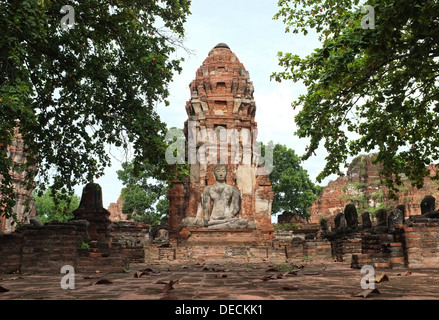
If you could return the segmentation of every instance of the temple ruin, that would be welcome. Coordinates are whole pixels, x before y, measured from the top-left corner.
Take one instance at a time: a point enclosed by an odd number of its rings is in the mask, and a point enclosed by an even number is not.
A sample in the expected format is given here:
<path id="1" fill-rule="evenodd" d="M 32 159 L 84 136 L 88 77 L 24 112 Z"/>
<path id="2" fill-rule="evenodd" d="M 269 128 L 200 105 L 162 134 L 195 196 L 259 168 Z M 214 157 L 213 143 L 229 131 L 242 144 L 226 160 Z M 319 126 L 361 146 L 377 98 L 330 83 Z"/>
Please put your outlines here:
<path id="1" fill-rule="evenodd" d="M 120 272 L 129 268 L 129 263 L 140 263 L 175 260 L 182 261 L 231 261 L 235 262 L 268 261 L 316 261 L 328 263 L 347 262 L 354 269 L 368 264 L 378 268 L 437 268 L 439 264 L 439 213 L 436 209 L 436 194 L 424 196 L 416 205 L 396 204 L 391 208 L 382 208 L 372 215 L 350 198 L 342 198 L 332 203 L 329 191 L 322 196 L 326 202 L 315 203 L 313 214 L 314 220 L 306 223 L 286 211 L 280 220 L 296 225 L 290 229 L 275 229 L 271 223 L 271 206 L 273 194 L 268 174 L 270 166 L 257 143 L 256 105 L 253 96 L 253 85 L 244 66 L 226 44 L 220 43 L 210 51 L 190 85 L 190 98 L 186 105 L 188 118 L 185 124 L 185 160 L 190 164 L 190 173 L 185 181 L 175 182 L 169 190 L 170 209 L 168 222 L 157 226 L 125 220 L 119 214 L 113 215 L 102 206 L 102 187 L 92 182 L 84 187 L 80 205 L 74 212 L 74 218 L 65 223 L 25 224 L 15 231 L 0 235 L 0 273 L 29 273 L 60 272 L 61 267 L 67 264 L 79 272 Z M 351 169 L 349 183 L 364 186 L 365 192 L 371 193 L 369 179 L 377 180 L 370 170 L 361 175 L 354 175 Z M 368 159 L 359 159 L 357 165 L 367 164 Z M 326 204 L 328 210 L 318 207 Z"/>
<path id="2" fill-rule="evenodd" d="M 256 143 L 257 133 L 257 124 L 255 120 L 256 106 L 253 95 L 254 89 L 248 73 L 237 57 L 226 44 L 220 43 L 211 50 L 201 66 L 196 72 L 196 76 L 190 85 L 190 99 L 186 105 L 188 119 L 184 125 L 186 140 L 186 158 L 190 166 L 190 178 L 183 182 L 177 182 L 169 192 L 170 205 L 169 220 L 170 240 L 178 246 L 181 244 L 214 243 L 222 238 L 221 242 L 238 243 L 270 244 L 270 240 L 274 239 L 273 228 L 271 224 L 271 206 L 273 195 L 267 169 L 261 161 L 261 154 Z M 227 189 L 238 194 L 234 197 L 236 209 L 232 219 L 224 215 L 220 218 L 227 220 L 220 223 L 220 219 L 216 219 L 215 223 L 208 220 L 209 205 L 203 205 L 206 201 L 207 189 L 216 188 L 218 177 L 214 177 L 214 169 L 216 164 L 223 164 L 227 174 L 224 178 Z M 219 206 L 214 204 L 213 213 Z"/>

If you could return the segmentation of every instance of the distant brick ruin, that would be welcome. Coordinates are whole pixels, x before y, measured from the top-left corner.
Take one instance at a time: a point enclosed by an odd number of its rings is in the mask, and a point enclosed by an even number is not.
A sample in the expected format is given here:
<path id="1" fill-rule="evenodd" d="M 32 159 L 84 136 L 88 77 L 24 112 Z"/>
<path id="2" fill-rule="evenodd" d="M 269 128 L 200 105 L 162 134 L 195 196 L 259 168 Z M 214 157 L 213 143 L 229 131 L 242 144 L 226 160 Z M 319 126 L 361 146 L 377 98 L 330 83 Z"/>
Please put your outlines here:
<path id="1" fill-rule="evenodd" d="M 333 219 L 339 212 L 343 211 L 347 204 L 352 203 L 356 205 L 360 215 L 364 212 L 374 213 L 380 209 L 390 210 L 401 204 L 405 206 L 405 214 L 407 217 L 421 214 L 419 204 L 426 194 L 438 198 L 439 196 L 439 181 L 434 181 L 427 176 L 424 180 L 424 187 L 420 189 L 412 186 L 408 181 L 403 179 L 403 185 L 399 187 L 401 191 L 397 194 L 398 201 L 393 200 L 388 198 L 388 191 L 386 187 L 381 184 L 379 172 L 381 168 L 379 164 L 372 164 L 376 154 L 369 154 L 360 156 L 354 159 L 348 168 L 346 175 L 342 176 L 331 182 L 326 186 L 321 196 L 313 204 L 310 208 L 310 223 L 319 223 L 321 218 L 327 219 L 329 223 L 333 225 Z M 433 176 L 437 169 L 436 165 L 431 165 L 426 168 Z"/>
<path id="2" fill-rule="evenodd" d="M 120 222 L 118 221 L 123 221 L 127 220 L 127 214 L 125 214 L 122 212 L 123 206 L 123 201 L 121 197 L 119 197 L 116 203 L 113 202 L 109 204 L 109 206 L 107 210 L 110 212 L 110 220 L 113 221 Z"/>
<path id="3" fill-rule="evenodd" d="M 23 183 L 25 172 L 21 173 L 13 172 L 13 185 L 16 196 L 16 204 L 12 211 L 16 214 L 16 221 L 24 224 L 29 223 L 29 219 L 36 215 L 32 193 L 33 189 L 28 189 L 24 187 Z M 17 126 L 14 131 L 14 139 L 11 145 L 7 146 L 7 156 L 13 160 L 16 164 L 22 164 L 26 162 L 26 155 L 24 152 L 24 144 Z M 6 218 L 0 215 L 0 233 L 9 233 L 15 231 L 16 225 L 13 218 Z M 30 168 L 30 170 L 36 170 L 36 168 Z"/>

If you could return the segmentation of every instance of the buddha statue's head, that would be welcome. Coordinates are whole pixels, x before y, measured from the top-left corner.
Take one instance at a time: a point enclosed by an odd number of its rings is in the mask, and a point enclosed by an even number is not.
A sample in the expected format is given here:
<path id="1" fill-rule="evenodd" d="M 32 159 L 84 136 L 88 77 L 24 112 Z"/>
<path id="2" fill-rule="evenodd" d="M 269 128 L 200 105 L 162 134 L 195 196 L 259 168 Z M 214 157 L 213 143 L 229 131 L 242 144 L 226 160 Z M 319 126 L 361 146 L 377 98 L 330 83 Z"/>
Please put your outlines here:
<path id="1" fill-rule="evenodd" d="M 227 173 L 228 169 L 226 164 L 216 164 L 213 169 L 213 171 L 215 178 L 217 182 L 225 182 L 227 179 Z"/>

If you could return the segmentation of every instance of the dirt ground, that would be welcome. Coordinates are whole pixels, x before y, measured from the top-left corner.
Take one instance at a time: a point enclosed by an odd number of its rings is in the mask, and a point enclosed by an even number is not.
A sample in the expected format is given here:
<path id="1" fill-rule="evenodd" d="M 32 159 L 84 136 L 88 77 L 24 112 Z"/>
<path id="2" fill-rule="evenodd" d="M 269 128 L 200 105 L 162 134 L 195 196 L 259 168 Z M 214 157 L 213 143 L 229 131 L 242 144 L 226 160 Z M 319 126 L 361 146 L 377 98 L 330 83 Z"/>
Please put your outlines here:
<path id="1" fill-rule="evenodd" d="M 0 300 L 191 300 L 360 300 L 435 300 L 439 298 L 439 269 L 374 269 L 375 277 L 368 271 L 353 269 L 346 263 L 324 263 L 309 261 L 292 261 L 272 262 L 263 260 L 243 261 L 224 261 L 195 262 L 161 261 L 131 265 L 130 269 L 115 273 L 102 273 L 97 270 L 93 273 L 85 274 L 74 273 L 44 274 L 0 274 Z M 376 291 L 372 290 L 374 284 Z"/>

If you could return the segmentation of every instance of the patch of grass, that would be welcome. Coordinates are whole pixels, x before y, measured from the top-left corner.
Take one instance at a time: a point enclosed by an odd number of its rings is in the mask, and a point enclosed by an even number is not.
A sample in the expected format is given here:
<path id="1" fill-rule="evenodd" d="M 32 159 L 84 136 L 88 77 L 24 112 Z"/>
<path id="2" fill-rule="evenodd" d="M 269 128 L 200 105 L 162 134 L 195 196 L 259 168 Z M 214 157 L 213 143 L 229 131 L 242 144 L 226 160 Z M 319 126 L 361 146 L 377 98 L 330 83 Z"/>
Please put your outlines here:
<path id="1" fill-rule="evenodd" d="M 282 271 L 283 272 L 297 270 L 298 268 L 298 266 L 297 265 L 283 264 L 279 264 L 281 265 L 277 265 L 276 268 L 278 271 Z"/>
<path id="2" fill-rule="evenodd" d="M 84 249 L 85 250 L 90 248 L 90 245 L 88 243 L 82 242 L 80 246 L 80 249 Z"/>
<path id="3" fill-rule="evenodd" d="M 301 225 L 294 223 L 290 223 L 288 224 L 273 224 L 275 231 L 278 230 L 290 230 L 297 229 L 301 228 Z"/>

